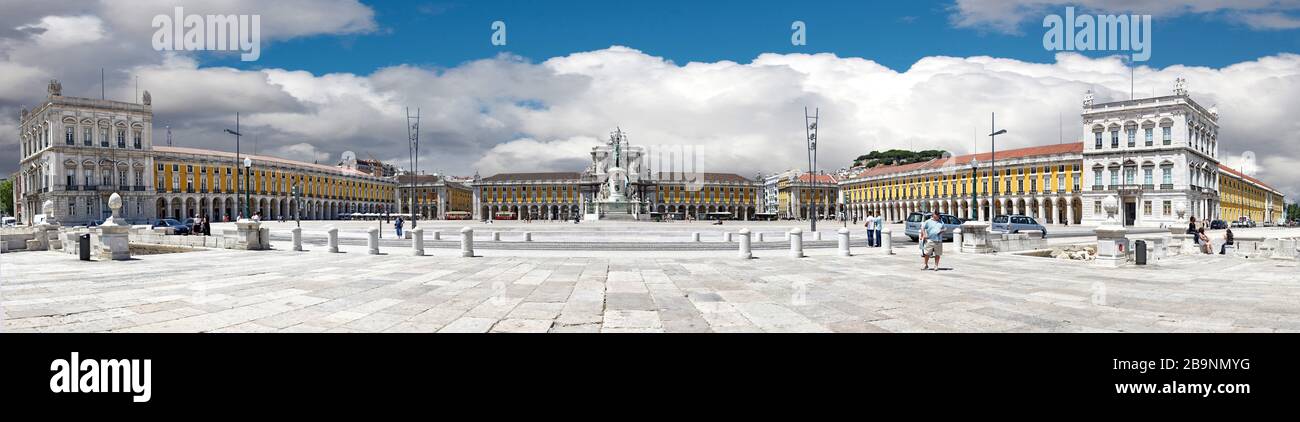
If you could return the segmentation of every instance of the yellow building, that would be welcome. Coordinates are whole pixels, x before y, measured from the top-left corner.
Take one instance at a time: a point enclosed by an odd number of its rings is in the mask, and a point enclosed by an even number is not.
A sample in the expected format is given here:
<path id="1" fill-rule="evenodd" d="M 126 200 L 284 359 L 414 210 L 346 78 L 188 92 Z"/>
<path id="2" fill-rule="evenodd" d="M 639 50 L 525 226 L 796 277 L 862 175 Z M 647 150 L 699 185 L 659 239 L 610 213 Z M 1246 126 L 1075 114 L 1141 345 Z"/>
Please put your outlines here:
<path id="1" fill-rule="evenodd" d="M 1257 179 L 1221 164 L 1219 168 L 1220 219 L 1228 221 L 1238 221 L 1244 219 L 1257 222 L 1278 222 L 1284 219 L 1284 197 L 1280 192 Z"/>
<path id="2" fill-rule="evenodd" d="M 411 215 L 412 200 L 420 218 L 427 219 L 468 219 L 473 207 L 473 194 L 471 188 L 463 183 L 451 180 L 443 175 L 420 175 L 414 177 L 414 183 L 410 174 L 401 174 L 396 177 L 397 206 L 401 214 Z"/>
<path id="3" fill-rule="evenodd" d="M 979 220 L 988 221 L 991 215 L 1006 214 L 1022 214 L 1041 218 L 1043 223 L 1063 223 L 1078 224 L 1082 217 L 1080 189 L 1081 142 L 998 151 L 994 154 L 986 153 L 941 158 L 919 163 L 881 166 L 850 171 L 840 183 L 851 218 L 861 219 L 869 213 L 884 217 L 890 222 L 904 220 L 909 213 L 936 210 L 963 218 L 972 218 L 971 209 L 979 209 Z"/>
<path id="4" fill-rule="evenodd" d="M 155 200 L 155 212 L 158 218 L 179 218 L 208 216 L 215 221 L 234 220 L 244 213 L 244 197 L 250 196 L 249 213 L 265 219 L 293 219 L 299 207 L 291 194 L 295 186 L 301 187 L 302 219 L 336 219 L 350 213 L 389 213 L 393 211 L 394 184 L 391 178 L 377 177 L 352 168 L 308 163 L 261 155 L 241 155 L 237 165 L 235 153 L 231 152 L 179 147 L 153 146 Z M 242 162 L 245 157 L 251 159 L 252 167 L 246 171 Z M 244 174 L 251 176 L 245 181 Z"/>
<path id="5" fill-rule="evenodd" d="M 777 196 L 777 218 L 786 219 L 806 219 L 810 217 L 809 210 L 813 209 L 817 210 L 818 218 L 837 218 L 840 207 L 839 194 L 840 190 L 836 176 L 827 174 L 818 174 L 814 176 L 806 172 L 798 174 L 791 174 L 778 180 L 776 184 Z"/>

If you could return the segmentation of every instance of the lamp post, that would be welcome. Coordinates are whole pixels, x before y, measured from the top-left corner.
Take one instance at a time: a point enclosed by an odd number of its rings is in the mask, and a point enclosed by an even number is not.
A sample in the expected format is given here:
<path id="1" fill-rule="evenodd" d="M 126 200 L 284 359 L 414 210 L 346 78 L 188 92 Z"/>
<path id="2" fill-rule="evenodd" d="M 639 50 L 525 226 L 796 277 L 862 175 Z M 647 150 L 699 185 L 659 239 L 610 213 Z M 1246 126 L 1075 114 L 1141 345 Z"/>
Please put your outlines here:
<path id="1" fill-rule="evenodd" d="M 251 193 L 249 190 L 249 181 L 252 162 L 251 158 L 245 156 L 243 164 L 245 170 L 244 181 L 245 203 L 244 217 L 251 219 L 250 209 Z"/>
<path id="2" fill-rule="evenodd" d="M 810 230 L 816 232 L 817 209 L 816 208 L 816 171 L 817 157 L 816 153 L 817 145 L 817 136 L 819 117 L 819 109 L 815 109 L 814 114 L 810 115 L 805 107 L 806 138 L 808 151 L 810 189 L 811 187 L 813 194 L 809 196 L 810 202 L 809 206 L 810 224 Z"/>
<path id="3" fill-rule="evenodd" d="M 294 203 L 294 215 L 296 226 L 300 228 L 301 198 L 301 188 L 296 184 L 292 187 L 291 191 Z"/>
<path id="4" fill-rule="evenodd" d="M 996 164 L 996 136 L 1008 133 L 1006 129 L 996 130 L 995 113 L 991 113 L 991 124 L 993 132 L 989 134 L 991 141 L 991 156 L 990 165 L 992 170 L 991 177 L 993 184 L 990 196 L 991 200 L 990 209 L 991 218 L 994 216 L 993 207 L 997 200 L 998 186 L 998 182 Z"/>
<path id="5" fill-rule="evenodd" d="M 979 185 L 978 170 L 978 160 L 973 157 L 971 163 L 971 190 L 972 204 L 970 208 L 970 220 L 975 221 L 979 221 L 978 214 L 978 189 Z"/>
<path id="6" fill-rule="evenodd" d="M 240 139 L 242 135 L 240 132 L 239 118 L 239 114 L 237 111 L 236 120 L 236 130 L 224 129 L 225 132 L 236 136 L 236 149 L 235 162 L 236 172 L 238 173 L 240 150 Z M 238 196 L 239 190 L 239 184 L 235 182 L 236 196 Z M 244 218 L 248 218 L 245 212 Z"/>

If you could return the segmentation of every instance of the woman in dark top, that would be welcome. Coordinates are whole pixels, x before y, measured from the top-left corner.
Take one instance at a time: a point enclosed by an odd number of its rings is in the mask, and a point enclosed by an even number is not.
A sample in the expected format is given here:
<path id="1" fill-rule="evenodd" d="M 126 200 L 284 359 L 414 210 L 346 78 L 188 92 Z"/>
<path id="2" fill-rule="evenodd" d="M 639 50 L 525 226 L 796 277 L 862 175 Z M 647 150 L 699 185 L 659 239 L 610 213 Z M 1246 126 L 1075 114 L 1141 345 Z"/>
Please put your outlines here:
<path id="1" fill-rule="evenodd" d="M 1225 242 L 1222 246 L 1219 254 L 1223 255 L 1226 251 L 1226 246 L 1230 245 L 1234 245 L 1234 237 L 1233 232 L 1228 228 L 1225 234 Z"/>
<path id="2" fill-rule="evenodd" d="M 1189 224 L 1185 234 L 1192 235 L 1195 244 L 1200 244 L 1200 237 L 1198 234 L 1195 217 L 1190 217 Z"/>

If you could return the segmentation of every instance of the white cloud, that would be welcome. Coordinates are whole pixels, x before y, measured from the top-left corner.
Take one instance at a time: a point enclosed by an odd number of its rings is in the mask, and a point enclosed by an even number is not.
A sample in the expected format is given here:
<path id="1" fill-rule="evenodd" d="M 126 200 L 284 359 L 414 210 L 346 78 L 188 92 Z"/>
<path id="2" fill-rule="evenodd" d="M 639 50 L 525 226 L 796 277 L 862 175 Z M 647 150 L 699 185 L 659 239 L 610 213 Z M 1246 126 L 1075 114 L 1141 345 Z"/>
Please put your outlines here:
<path id="1" fill-rule="evenodd" d="M 120 11 L 104 17 L 107 33 L 56 55 L 43 54 L 29 34 L 0 41 L 0 125 L 13 125 L 19 104 L 33 104 L 45 95 L 44 80 L 59 78 L 67 95 L 98 96 L 98 69 L 82 69 L 89 62 L 109 68 L 109 98 L 130 99 L 135 95 L 128 76 L 139 75 L 142 88 L 152 92 L 158 145 L 165 142 L 163 126 L 171 126 L 178 145 L 232 150 L 232 138 L 221 130 L 232 127 L 238 111 L 246 149 L 253 136 L 264 153 L 306 161 L 326 162 L 346 149 L 404 166 L 407 162 L 406 108 L 421 110 L 421 169 L 461 175 L 507 171 L 581 171 L 589 150 L 617 125 L 629 133 L 634 144 L 693 147 L 706 152 L 701 170 L 752 174 L 804 166 L 803 108 L 820 108 L 822 119 L 820 167 L 839 168 L 865 152 L 892 148 L 945 149 L 954 153 L 970 153 L 977 138 L 986 152 L 989 112 L 1011 133 L 998 139 L 1000 149 L 1078 140 L 1082 131 L 1077 119 L 1083 91 L 1094 88 L 1100 100 L 1128 98 L 1129 72 L 1118 57 L 1091 58 L 1071 53 L 1058 54 L 1051 64 L 993 57 L 926 57 L 900 72 L 867 59 L 821 54 L 764 54 L 747 63 L 727 61 L 675 63 L 642 51 L 619 46 L 549 58 L 537 63 L 506 54 L 438 70 L 403 64 L 364 75 L 345 73 L 315 74 L 295 69 L 244 70 L 200 66 L 193 56 L 120 47 L 121 26 L 130 19 Z M 1222 114 L 1222 149 L 1227 157 L 1251 150 L 1259 157 L 1257 175 L 1295 197 L 1300 193 L 1300 153 L 1292 145 L 1300 136 L 1300 124 L 1291 113 L 1300 108 L 1300 55 L 1280 54 L 1218 68 L 1178 66 L 1136 69 L 1136 95 L 1168 94 L 1176 77 L 1188 78 L 1193 98 L 1206 105 L 1217 104 Z M 368 13 L 353 13 L 347 18 L 317 20 L 316 30 L 367 30 Z M 18 161 L 11 130 L 0 145 L 0 168 L 12 169 Z M 346 12 L 352 1 L 321 3 Z M 282 37 L 310 30 L 287 28 Z M 68 10 L 63 15 L 80 16 L 81 10 Z"/>
<path id="2" fill-rule="evenodd" d="M 19 26 L 16 30 L 31 33 L 36 45 L 44 48 L 59 48 L 101 40 L 106 36 L 102 21 L 96 16 L 45 16 L 38 23 Z"/>
<path id="3" fill-rule="evenodd" d="M 1233 16 L 1239 21 L 1254 29 L 1261 30 L 1287 30 L 1300 28 L 1300 17 L 1276 12 L 1269 12 L 1265 13 L 1243 13 Z"/>

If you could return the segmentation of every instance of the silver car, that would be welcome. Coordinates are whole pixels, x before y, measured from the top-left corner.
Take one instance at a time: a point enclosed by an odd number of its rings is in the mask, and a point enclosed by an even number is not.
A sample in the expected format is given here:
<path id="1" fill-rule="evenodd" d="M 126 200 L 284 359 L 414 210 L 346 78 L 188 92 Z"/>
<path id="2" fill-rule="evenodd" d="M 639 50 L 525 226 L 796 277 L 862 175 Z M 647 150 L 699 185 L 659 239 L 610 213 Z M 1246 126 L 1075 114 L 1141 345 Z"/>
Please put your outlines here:
<path id="1" fill-rule="evenodd" d="M 1040 224 L 1032 217 L 1021 215 L 999 215 L 994 218 L 990 228 L 991 232 L 1012 233 L 1019 233 L 1023 231 L 1040 231 L 1043 239 L 1047 234 L 1045 227 Z"/>
<path id="2" fill-rule="evenodd" d="M 926 221 L 930 219 L 930 213 L 915 212 L 910 214 L 905 221 L 905 233 L 914 243 L 919 240 L 921 226 Z M 953 230 L 961 226 L 961 220 L 954 216 L 946 214 L 940 214 L 940 220 L 943 224 L 942 237 L 944 241 L 951 241 L 953 238 Z"/>

